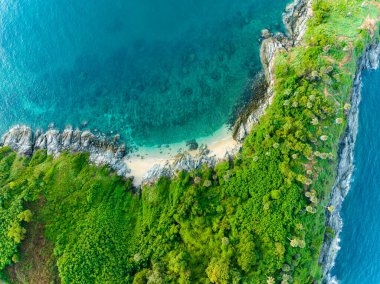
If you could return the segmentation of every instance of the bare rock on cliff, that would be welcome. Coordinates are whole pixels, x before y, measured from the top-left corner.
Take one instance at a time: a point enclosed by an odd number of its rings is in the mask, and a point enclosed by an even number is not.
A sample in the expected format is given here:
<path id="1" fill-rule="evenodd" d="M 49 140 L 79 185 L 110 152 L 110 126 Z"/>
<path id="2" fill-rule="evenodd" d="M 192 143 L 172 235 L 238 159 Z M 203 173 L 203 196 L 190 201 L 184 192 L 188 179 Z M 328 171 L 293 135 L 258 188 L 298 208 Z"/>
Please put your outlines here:
<path id="1" fill-rule="evenodd" d="M 33 138 L 33 133 L 31 129 L 29 127 L 21 125 L 17 125 L 12 128 L 5 134 L 4 135 L 1 140 L 1 144 L 4 146 L 8 146 L 19 154 L 22 155 L 31 155 L 33 152 L 34 147 Z"/>
<path id="2" fill-rule="evenodd" d="M 70 126 L 63 131 L 61 139 L 62 148 L 65 149 L 69 149 L 72 144 L 73 134 L 74 132 L 72 128 Z"/>
<path id="3" fill-rule="evenodd" d="M 296 0 L 287 6 L 285 11 L 283 14 L 283 21 L 288 31 L 288 36 L 292 39 L 294 44 L 298 44 L 302 39 L 306 31 L 307 27 L 307 21 L 313 14 L 312 5 L 312 1 L 308 0 Z"/>
<path id="4" fill-rule="evenodd" d="M 279 33 L 274 36 L 264 40 L 261 46 L 260 52 L 260 56 L 263 67 L 265 74 L 265 78 L 270 85 L 274 79 L 274 61 L 276 53 L 280 51 L 286 51 L 291 45 L 287 37 L 280 33 Z"/>
<path id="5" fill-rule="evenodd" d="M 155 164 L 143 177 L 142 185 L 152 184 L 157 181 L 160 177 L 172 177 L 174 172 L 172 167 L 169 162 L 168 162 L 164 165 Z"/>
<path id="6" fill-rule="evenodd" d="M 198 153 L 196 155 L 192 155 L 188 152 L 184 152 L 177 155 L 174 161 L 170 162 L 168 161 L 163 165 L 156 164 L 143 176 L 142 185 L 151 184 L 155 182 L 161 177 L 173 177 L 177 173 L 183 171 L 189 171 L 200 168 L 204 165 L 211 167 L 215 166 L 217 161 L 215 156 L 210 156 L 206 146 L 202 146 L 198 149 Z"/>
<path id="7" fill-rule="evenodd" d="M 56 156 L 57 154 L 58 156 L 61 150 L 60 143 L 61 139 L 61 135 L 59 131 L 55 129 L 49 129 L 45 134 L 46 140 L 46 144 L 47 154 Z"/>
<path id="8" fill-rule="evenodd" d="M 41 130 L 37 130 L 34 134 L 31 128 L 23 125 L 17 125 L 9 130 L 1 139 L 0 145 L 9 147 L 21 155 L 31 156 L 37 150 L 46 150 L 48 154 L 57 157 L 63 152 L 88 152 L 90 161 L 97 165 L 107 165 L 116 171 L 117 174 L 126 177 L 129 172 L 125 159 L 126 152 L 125 145 L 119 145 L 107 140 L 104 138 L 99 138 L 89 131 L 82 132 L 77 128 L 74 132 L 71 127 L 67 127 L 63 132 L 50 127 L 45 133 Z"/>
<path id="9" fill-rule="evenodd" d="M 271 34 L 269 30 L 267 29 L 263 29 L 261 32 L 261 37 L 265 39 L 269 38 L 270 36 L 271 38 Z"/>
<path id="10" fill-rule="evenodd" d="M 274 60 L 277 53 L 282 51 L 286 51 L 293 46 L 301 44 L 301 41 L 306 31 L 307 25 L 307 21 L 313 14 L 311 0 L 294 0 L 296 1 L 288 5 L 283 15 L 283 21 L 287 30 L 287 35 L 278 33 L 263 40 L 260 51 L 260 56 L 266 80 L 268 85 L 265 98 L 258 101 L 260 105 L 238 123 L 241 124 L 237 127 L 235 139 L 241 143 L 250 132 L 253 125 L 258 122 L 259 118 L 264 114 L 265 110 L 271 103 L 273 99 L 274 83 L 275 76 L 274 75 Z M 264 35 L 269 35 L 266 31 Z"/>
<path id="11" fill-rule="evenodd" d="M 372 45 L 372 46 L 369 50 L 367 55 L 365 64 L 368 69 L 378 69 L 379 65 L 380 53 L 380 44 L 378 43 L 376 43 Z"/>

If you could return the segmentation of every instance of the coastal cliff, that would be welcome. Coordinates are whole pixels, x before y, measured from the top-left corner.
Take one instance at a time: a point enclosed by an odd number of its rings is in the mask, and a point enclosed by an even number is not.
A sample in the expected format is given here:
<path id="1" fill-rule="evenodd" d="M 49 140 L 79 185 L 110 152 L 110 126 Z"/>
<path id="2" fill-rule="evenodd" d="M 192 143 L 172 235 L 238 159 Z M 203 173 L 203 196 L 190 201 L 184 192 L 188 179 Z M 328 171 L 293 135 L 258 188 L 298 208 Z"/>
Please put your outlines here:
<path id="1" fill-rule="evenodd" d="M 337 283 L 337 280 L 330 275 L 330 273 L 335 263 L 336 256 L 339 250 L 340 235 L 343 225 L 342 219 L 340 213 L 343 202 L 350 188 L 352 175 L 354 168 L 354 151 L 358 129 L 358 115 L 361 96 L 362 72 L 366 69 L 377 69 L 379 65 L 380 53 L 380 44 L 377 42 L 368 47 L 359 61 L 351 94 L 351 107 L 347 119 L 348 122 L 345 134 L 341 141 L 339 149 L 339 159 L 337 171 L 337 177 L 331 193 L 330 204 L 336 209 L 331 213 L 329 213 L 326 222 L 326 226 L 332 229 L 334 233 L 333 238 L 326 236 L 322 249 L 319 262 L 322 266 L 323 272 L 323 283 Z"/>

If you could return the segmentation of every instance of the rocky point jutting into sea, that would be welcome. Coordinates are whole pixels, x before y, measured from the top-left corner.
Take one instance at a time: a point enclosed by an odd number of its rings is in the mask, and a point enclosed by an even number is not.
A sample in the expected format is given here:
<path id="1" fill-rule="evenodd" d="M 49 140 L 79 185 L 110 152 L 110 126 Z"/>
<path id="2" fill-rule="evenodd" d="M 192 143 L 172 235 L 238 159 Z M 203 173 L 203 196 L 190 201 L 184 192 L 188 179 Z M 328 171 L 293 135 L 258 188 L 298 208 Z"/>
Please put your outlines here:
<path id="1" fill-rule="evenodd" d="M 367 47 L 362 57 L 359 61 L 356 74 L 351 92 L 351 108 L 347 118 L 348 123 L 345 134 L 341 141 L 339 149 L 339 157 L 337 177 L 331 193 L 330 201 L 330 205 L 334 206 L 335 210 L 331 213 L 329 213 L 326 222 L 327 227 L 331 228 L 334 232 L 333 238 L 326 236 L 320 256 L 320 262 L 323 269 L 324 283 L 337 283 L 336 279 L 331 277 L 330 273 L 334 265 L 337 254 L 339 250 L 340 234 L 342 230 L 343 224 L 340 212 L 343 202 L 350 188 L 352 175 L 354 168 L 354 151 L 356 139 L 358 131 L 358 114 L 361 95 L 362 73 L 363 69 L 376 69 L 379 67 L 380 51 L 380 44 L 376 42 Z"/>
<path id="2" fill-rule="evenodd" d="M 302 39 L 306 31 L 307 26 L 306 25 L 307 21 L 312 15 L 312 0 L 297 0 L 288 5 L 283 15 L 283 21 L 287 31 L 287 35 L 280 33 L 272 35 L 266 30 L 263 31 L 263 37 L 265 38 L 262 43 L 260 51 L 260 56 L 263 67 L 264 76 L 262 78 L 267 82 L 256 82 L 266 88 L 264 95 L 253 100 L 253 106 L 248 105 L 238 119 L 235 127 L 234 134 L 236 140 L 242 142 L 249 133 L 252 128 L 258 121 L 272 101 L 273 97 L 275 79 L 274 76 L 274 65 L 276 52 L 285 51 L 294 46 L 302 44 Z"/>
<path id="3" fill-rule="evenodd" d="M 137 177 L 135 185 L 154 182 L 161 176 L 173 176 L 176 171 L 197 169 L 205 164 L 212 166 L 220 160 L 227 159 L 238 152 L 244 139 L 252 127 L 263 114 L 273 97 L 274 75 L 274 62 L 275 54 L 279 51 L 285 51 L 293 46 L 301 44 L 303 36 L 306 30 L 306 22 L 312 15 L 311 0 L 297 0 L 288 5 L 283 15 L 283 21 L 287 31 L 287 35 L 280 33 L 273 35 L 267 30 L 263 30 L 263 39 L 260 54 L 266 81 L 266 88 L 264 96 L 258 98 L 253 107 L 247 109 L 243 119 L 238 119 L 238 124 L 235 131 L 236 146 L 232 149 L 225 149 L 224 155 L 220 156 L 213 155 L 207 148 L 207 146 L 201 147 L 194 153 L 184 151 L 173 157 L 168 158 L 165 163 L 152 164 L 150 169 L 141 177 Z M 90 161 L 97 165 L 107 165 L 120 175 L 129 178 L 133 178 L 127 162 L 128 154 L 126 147 L 118 141 L 117 136 L 113 139 L 100 135 L 96 135 L 87 130 L 82 131 L 68 127 L 62 131 L 51 127 L 45 132 L 40 129 L 33 131 L 30 127 L 23 125 L 16 125 L 3 135 L 0 145 L 8 146 L 21 155 L 31 155 L 38 150 L 47 150 L 47 153 L 56 156 L 63 152 L 73 153 L 78 152 L 88 152 Z"/>

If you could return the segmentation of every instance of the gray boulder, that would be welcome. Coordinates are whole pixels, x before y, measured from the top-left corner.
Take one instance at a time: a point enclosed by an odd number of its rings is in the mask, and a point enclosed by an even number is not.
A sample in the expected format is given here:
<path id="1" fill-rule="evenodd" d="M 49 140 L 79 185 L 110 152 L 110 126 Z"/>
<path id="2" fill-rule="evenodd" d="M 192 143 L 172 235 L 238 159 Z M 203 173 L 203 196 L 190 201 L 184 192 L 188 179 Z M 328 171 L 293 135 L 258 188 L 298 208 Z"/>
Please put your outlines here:
<path id="1" fill-rule="evenodd" d="M 1 140 L 1 145 L 10 147 L 12 149 L 21 155 L 30 155 L 33 153 L 34 147 L 33 134 L 32 129 L 28 127 L 23 125 L 17 125 L 12 128 L 5 134 L 3 136 Z"/>

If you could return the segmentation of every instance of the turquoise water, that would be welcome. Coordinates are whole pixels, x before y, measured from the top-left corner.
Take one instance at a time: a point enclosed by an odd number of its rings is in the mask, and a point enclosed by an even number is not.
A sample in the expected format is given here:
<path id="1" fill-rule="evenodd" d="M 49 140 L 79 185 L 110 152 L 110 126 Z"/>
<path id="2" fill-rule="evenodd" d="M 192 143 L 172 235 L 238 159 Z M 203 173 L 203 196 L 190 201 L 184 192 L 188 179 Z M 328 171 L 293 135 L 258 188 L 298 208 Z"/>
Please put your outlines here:
<path id="1" fill-rule="evenodd" d="M 0 132 L 4 132 L 14 123 L 25 123 L 35 127 L 45 127 L 52 122 L 61 128 L 71 123 L 74 127 L 84 125 L 95 131 L 119 133 L 125 138 L 144 145 L 170 143 L 209 135 L 223 125 L 231 116 L 238 105 L 247 98 L 246 91 L 253 77 L 261 67 L 259 61 L 259 37 L 262 28 L 269 28 L 273 31 L 281 30 L 281 15 L 287 1 L 241 0 L 237 1 L 225 0 L 115 0 L 111 1 L 99 0 L 88 1 L 60 0 L 47 1 L 16 0 L 0 2 Z"/>
<path id="2" fill-rule="evenodd" d="M 336 266 L 333 272 L 341 284 L 376 284 L 380 283 L 380 166 L 380 119 L 379 115 L 380 103 L 380 70 L 365 72 L 363 79 L 362 101 L 360 106 L 359 119 L 359 129 L 355 153 L 355 168 L 351 190 L 344 202 L 341 215 L 343 219 L 344 225 L 341 237 L 341 249 L 338 254 L 336 261 Z"/>

